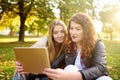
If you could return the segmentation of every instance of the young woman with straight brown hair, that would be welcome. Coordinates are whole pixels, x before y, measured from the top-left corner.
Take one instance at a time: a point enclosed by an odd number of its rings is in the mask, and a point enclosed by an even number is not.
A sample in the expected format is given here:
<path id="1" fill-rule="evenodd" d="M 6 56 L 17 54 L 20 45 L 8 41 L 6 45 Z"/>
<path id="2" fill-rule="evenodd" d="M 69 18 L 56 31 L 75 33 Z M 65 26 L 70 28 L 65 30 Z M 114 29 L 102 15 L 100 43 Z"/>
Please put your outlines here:
<path id="1" fill-rule="evenodd" d="M 54 60 L 58 58 L 61 54 L 62 53 L 64 53 L 61 51 L 64 51 L 64 47 L 65 43 L 64 43 L 66 39 L 67 31 L 67 30 L 66 26 L 64 22 L 60 20 L 55 20 L 50 24 L 49 29 L 48 36 L 45 36 L 43 37 L 37 42 L 33 45 L 30 47 L 47 47 L 49 55 L 51 66 L 51 68 L 59 68 L 57 66 L 59 65 L 55 63 L 54 64 Z M 49 79 L 45 76 L 47 75 L 38 74 L 38 75 L 30 73 L 27 73 L 23 72 L 24 68 L 23 68 L 22 64 L 17 61 L 15 61 L 16 69 L 17 73 L 15 73 L 15 77 L 14 75 L 13 80 L 18 80 L 18 78 L 21 80 L 35 80 L 37 78 L 39 80 L 47 80 Z M 21 77 L 24 76 L 26 77 Z M 57 63 L 59 63 L 58 61 Z"/>

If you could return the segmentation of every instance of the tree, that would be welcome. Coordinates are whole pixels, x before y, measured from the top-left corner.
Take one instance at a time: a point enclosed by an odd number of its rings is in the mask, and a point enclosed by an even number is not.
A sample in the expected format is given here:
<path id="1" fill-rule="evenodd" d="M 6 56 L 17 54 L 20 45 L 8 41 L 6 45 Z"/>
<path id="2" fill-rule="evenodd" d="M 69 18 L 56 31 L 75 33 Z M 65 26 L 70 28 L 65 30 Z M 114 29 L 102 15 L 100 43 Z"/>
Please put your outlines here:
<path id="1" fill-rule="evenodd" d="M 37 32 L 37 36 L 41 35 L 39 34 L 43 35 L 47 33 L 48 29 L 48 25 L 54 18 L 55 20 L 55 16 L 52 10 L 54 7 L 53 6 L 50 2 L 50 0 L 40 0 L 42 1 L 39 0 L 35 2 L 34 5 L 33 10 L 35 11 L 33 11 L 35 14 L 31 16 L 30 14 L 29 17 L 27 20 L 29 22 L 26 23 L 27 29 L 28 30 L 30 31 L 28 32 Z"/>
<path id="2" fill-rule="evenodd" d="M 26 29 L 28 29 L 25 23 L 25 22 L 29 16 L 30 17 L 32 15 L 34 15 L 40 18 L 39 21 L 34 20 L 36 21 L 35 22 L 39 25 L 41 25 L 37 27 L 37 30 L 39 30 L 43 29 L 45 25 L 49 23 L 51 20 L 52 19 L 54 18 L 52 11 L 51 6 L 49 2 L 49 0 L 2 0 L 2 3 L 0 5 L 2 6 L 2 10 L 1 14 L 2 14 L 6 13 L 8 15 L 7 13 L 9 13 L 13 15 L 13 16 L 18 15 L 20 18 L 20 26 L 19 37 L 19 41 L 22 41 L 23 43 L 24 39 L 25 34 L 24 33 Z M 32 25 L 34 23 L 33 21 Z M 11 16 L 10 14 L 9 16 Z"/>
<path id="3" fill-rule="evenodd" d="M 38 37 L 39 36 L 39 32 L 43 33 L 43 34 L 47 33 L 45 32 L 48 31 L 48 24 L 51 23 L 52 20 L 55 19 L 55 16 L 52 10 L 53 10 L 54 6 L 50 3 L 50 0 L 40 0 L 42 1 L 38 1 L 36 2 L 37 8 L 36 7 L 37 14 L 34 16 L 37 16 L 37 18 L 33 24 L 38 24 L 38 27 L 37 25 L 36 29 L 38 33 Z"/>
<path id="4" fill-rule="evenodd" d="M 106 4 L 103 8 L 103 11 L 100 12 L 101 19 L 100 17 L 101 20 L 104 24 L 103 28 L 103 32 L 105 32 L 109 34 L 110 36 L 109 37 L 111 41 L 113 38 L 113 33 L 116 31 L 118 31 L 116 30 L 120 28 L 117 26 L 118 22 L 115 18 L 115 16 L 119 9 L 119 6 L 117 5 Z"/>
<path id="5" fill-rule="evenodd" d="M 18 22 L 19 20 L 18 19 L 20 18 L 16 17 L 12 17 L 4 16 L 4 19 L 2 19 L 0 27 L 3 28 L 0 30 L 9 29 L 10 29 L 9 36 L 14 36 L 14 32 L 17 32 L 18 31 L 18 27 L 15 26 L 19 26 Z"/>
<path id="6" fill-rule="evenodd" d="M 14 17 L 14 13 L 15 14 L 19 15 L 20 19 L 20 26 L 19 37 L 19 41 L 23 42 L 24 40 L 24 33 L 25 29 L 24 31 L 25 22 L 27 18 L 27 17 L 30 12 L 31 11 L 34 0 L 1 0 L 2 12 L 0 13 L 6 13 L 8 15 L 7 13 L 12 14 Z"/>
<path id="7" fill-rule="evenodd" d="M 93 0 L 62 0 L 58 1 L 59 6 L 58 4 L 58 9 L 60 9 L 60 19 L 61 19 L 67 24 L 70 17 L 74 14 L 80 12 L 84 12 L 88 13 L 87 10 L 89 10 L 93 9 L 93 4 L 92 6 Z M 57 2 L 57 1 L 56 0 L 56 2 Z"/>

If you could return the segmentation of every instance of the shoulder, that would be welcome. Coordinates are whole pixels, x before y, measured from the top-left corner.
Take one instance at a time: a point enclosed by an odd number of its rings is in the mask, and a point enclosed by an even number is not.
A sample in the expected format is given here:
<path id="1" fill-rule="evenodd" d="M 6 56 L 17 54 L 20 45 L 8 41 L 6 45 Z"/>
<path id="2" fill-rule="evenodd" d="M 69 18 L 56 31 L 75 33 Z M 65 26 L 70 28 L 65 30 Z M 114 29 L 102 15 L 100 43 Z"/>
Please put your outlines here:
<path id="1" fill-rule="evenodd" d="M 106 49 L 104 44 L 102 40 L 97 40 L 95 46 L 94 53 L 95 53 L 97 57 L 101 57 L 106 55 Z"/>
<path id="2" fill-rule="evenodd" d="M 48 38 L 47 36 L 45 36 L 41 37 L 38 41 L 39 42 L 47 42 Z"/>
<path id="3" fill-rule="evenodd" d="M 47 43 L 48 38 L 46 37 L 48 36 L 44 36 L 40 38 L 36 43 L 31 46 L 32 47 L 45 47 Z"/>
<path id="4" fill-rule="evenodd" d="M 95 47 L 99 49 L 100 48 L 105 48 L 105 46 L 102 40 L 101 39 L 97 39 L 95 45 Z"/>
<path id="5" fill-rule="evenodd" d="M 42 40 L 47 40 L 49 38 L 47 36 L 43 36 L 39 39 Z"/>

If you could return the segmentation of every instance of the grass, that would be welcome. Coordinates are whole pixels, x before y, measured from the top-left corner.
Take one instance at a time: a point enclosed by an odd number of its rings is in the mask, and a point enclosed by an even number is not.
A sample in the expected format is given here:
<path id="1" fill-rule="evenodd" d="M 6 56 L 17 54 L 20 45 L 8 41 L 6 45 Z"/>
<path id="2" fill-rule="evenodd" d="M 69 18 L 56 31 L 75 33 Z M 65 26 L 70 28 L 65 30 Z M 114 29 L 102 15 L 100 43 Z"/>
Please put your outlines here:
<path id="1" fill-rule="evenodd" d="M 0 43 L 13 42 L 14 42 L 18 41 L 18 36 L 12 36 L 14 37 L 8 36 L 1 36 L 0 34 Z M 26 42 L 30 41 L 28 42 L 35 41 L 39 40 L 39 37 L 30 36 L 32 37 L 26 36 L 24 40 Z"/>
<path id="2" fill-rule="evenodd" d="M 107 61 L 109 72 L 111 76 L 114 80 L 119 80 L 120 78 L 120 50 L 119 52 L 120 48 L 120 41 L 104 41 L 105 45 L 106 45 L 107 55 Z"/>
<path id="3" fill-rule="evenodd" d="M 28 42 L 24 43 L 0 43 L 0 80 L 12 80 L 12 78 L 14 71 L 15 68 L 14 63 L 15 57 L 13 53 L 13 47 L 22 46 L 30 46 L 35 42 Z"/>
<path id="4" fill-rule="evenodd" d="M 15 66 L 14 64 L 15 58 L 13 51 L 13 48 L 16 47 L 21 47 L 19 46 L 25 47 L 30 46 L 36 42 L 39 38 L 37 37 L 26 37 L 25 40 L 27 42 L 15 42 L 17 41 L 17 37 L 11 37 L 5 36 L 7 37 L 0 36 L 0 80 L 12 80 L 13 74 L 14 74 Z"/>
<path id="5" fill-rule="evenodd" d="M 37 38 L 33 37 L 29 37 L 25 38 L 27 42 L 12 42 L 10 41 L 14 41 L 16 39 L 17 41 L 16 37 L 13 38 L 9 37 L 3 38 L 5 37 L 0 37 L 1 38 L 0 41 L 0 80 L 12 80 L 12 78 L 14 73 L 15 67 L 14 63 L 15 57 L 13 53 L 13 47 L 22 46 L 26 47 L 28 46 L 32 46 L 30 45 L 35 44 L 33 43 L 39 39 L 40 38 L 35 37 Z M 103 42 L 105 43 L 107 54 L 107 63 L 108 69 L 110 74 L 113 79 L 114 80 L 119 80 L 120 78 L 120 61 L 119 63 L 120 59 L 120 50 L 119 52 L 120 46 L 120 41 L 114 41 L 104 40 Z M 3 41 L 1 40 L 4 40 L 4 43 L 2 43 Z M 8 40 L 9 42 L 7 42 Z"/>

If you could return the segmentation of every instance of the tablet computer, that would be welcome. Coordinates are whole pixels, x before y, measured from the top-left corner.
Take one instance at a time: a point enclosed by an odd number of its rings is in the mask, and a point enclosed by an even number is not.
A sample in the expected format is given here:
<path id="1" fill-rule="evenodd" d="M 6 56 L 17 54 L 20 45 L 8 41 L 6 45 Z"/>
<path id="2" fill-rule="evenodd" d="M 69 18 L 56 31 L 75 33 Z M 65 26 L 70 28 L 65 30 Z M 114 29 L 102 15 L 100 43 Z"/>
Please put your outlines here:
<path id="1" fill-rule="evenodd" d="M 35 73 L 41 73 L 42 74 L 44 68 L 50 68 L 49 56 L 48 55 L 47 48 L 46 47 L 38 48 L 24 47 L 14 47 L 14 50 L 13 48 L 15 56 L 17 61 L 18 61 L 23 65 L 24 71 L 24 72 Z"/>

